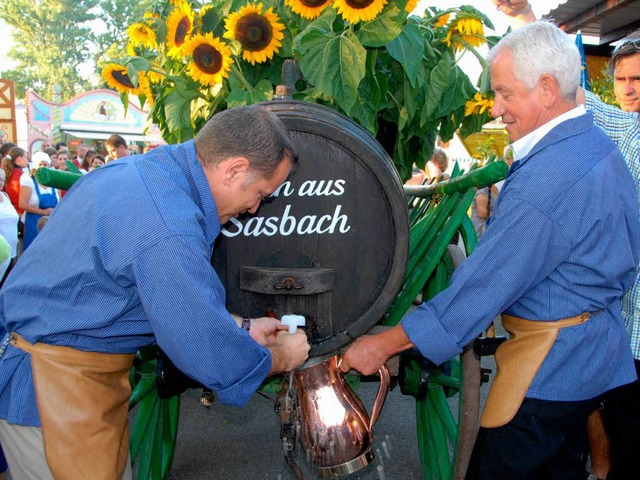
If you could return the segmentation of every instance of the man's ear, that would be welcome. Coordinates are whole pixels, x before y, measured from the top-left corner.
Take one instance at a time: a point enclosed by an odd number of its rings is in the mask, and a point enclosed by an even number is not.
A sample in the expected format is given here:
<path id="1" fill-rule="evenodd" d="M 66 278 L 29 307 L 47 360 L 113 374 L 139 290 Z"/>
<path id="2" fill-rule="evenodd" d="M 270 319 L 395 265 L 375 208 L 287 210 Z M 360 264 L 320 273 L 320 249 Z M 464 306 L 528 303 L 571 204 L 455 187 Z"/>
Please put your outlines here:
<path id="1" fill-rule="evenodd" d="M 545 98 L 544 102 L 547 107 L 553 105 L 560 94 L 559 86 L 557 80 L 551 75 L 546 74 L 541 76 L 539 81 Z"/>
<path id="2" fill-rule="evenodd" d="M 239 180 L 243 185 L 248 174 L 250 169 L 250 161 L 244 157 L 234 157 L 222 162 L 221 166 L 223 167 L 223 181 L 226 185 L 230 185 Z"/>

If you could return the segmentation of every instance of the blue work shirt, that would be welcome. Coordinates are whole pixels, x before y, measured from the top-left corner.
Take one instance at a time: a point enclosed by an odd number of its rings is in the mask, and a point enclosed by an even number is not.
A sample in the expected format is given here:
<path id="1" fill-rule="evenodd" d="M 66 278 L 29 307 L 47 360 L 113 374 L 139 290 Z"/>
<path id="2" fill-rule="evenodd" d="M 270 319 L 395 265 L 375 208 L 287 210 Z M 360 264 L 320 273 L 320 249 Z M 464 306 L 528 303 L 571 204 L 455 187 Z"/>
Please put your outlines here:
<path id="1" fill-rule="evenodd" d="M 240 406 L 246 403 L 272 368 L 270 352 L 252 340 L 247 332 L 238 326 L 225 308 L 225 291 L 210 262 L 215 240 L 221 229 L 214 199 L 201 165 L 196 158 L 195 143 L 190 141 L 180 145 L 159 147 L 144 155 L 122 158 L 82 177 L 65 196 L 43 230 L 14 268 L 0 292 L 0 319 L 6 331 L 16 332 L 28 341 L 73 347 L 80 350 L 110 353 L 133 353 L 143 346 L 156 342 L 182 371 L 216 391 L 221 402 Z M 39 420 L 32 378 L 30 356 L 10 345 L 0 361 L 0 417 L 16 424 L 38 426 Z"/>
<path id="2" fill-rule="evenodd" d="M 593 122 L 591 114 L 585 114 L 561 123 L 548 132 L 524 157 L 513 164 L 499 197 L 488 227 L 473 253 L 454 273 L 450 287 L 405 317 L 401 323 L 409 338 L 425 357 L 439 364 L 456 355 L 501 313 L 533 320 L 551 321 L 574 316 L 584 312 L 603 311 L 585 323 L 562 329 L 528 391 L 527 397 L 554 401 L 574 401 L 592 398 L 614 387 L 631 382 L 636 378 L 627 332 L 621 315 L 621 296 L 633 284 L 640 247 L 640 228 L 638 222 L 638 203 L 633 179 L 617 147 Z"/>

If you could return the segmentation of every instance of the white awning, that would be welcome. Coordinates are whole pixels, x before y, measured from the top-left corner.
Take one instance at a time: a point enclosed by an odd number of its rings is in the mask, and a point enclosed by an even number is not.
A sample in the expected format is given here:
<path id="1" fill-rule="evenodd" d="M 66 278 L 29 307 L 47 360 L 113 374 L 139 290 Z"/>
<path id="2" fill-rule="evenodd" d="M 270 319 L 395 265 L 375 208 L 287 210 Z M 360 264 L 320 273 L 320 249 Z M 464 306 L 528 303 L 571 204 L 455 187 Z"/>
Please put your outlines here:
<path id="1" fill-rule="evenodd" d="M 141 133 L 127 132 L 102 131 L 98 130 L 75 129 L 67 127 L 63 125 L 61 129 L 62 132 L 78 138 L 98 140 L 107 140 L 112 134 L 116 133 L 124 138 L 128 142 L 144 142 L 156 144 L 161 143 L 165 143 L 163 139 L 156 136 L 145 135 Z"/>

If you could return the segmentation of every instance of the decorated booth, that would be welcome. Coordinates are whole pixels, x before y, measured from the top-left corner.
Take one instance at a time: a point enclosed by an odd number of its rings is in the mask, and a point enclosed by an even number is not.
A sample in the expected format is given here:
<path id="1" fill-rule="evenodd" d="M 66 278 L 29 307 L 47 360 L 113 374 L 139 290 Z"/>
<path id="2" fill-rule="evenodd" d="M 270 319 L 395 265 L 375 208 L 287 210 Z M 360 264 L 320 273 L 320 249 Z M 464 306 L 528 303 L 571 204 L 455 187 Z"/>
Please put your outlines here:
<path id="1" fill-rule="evenodd" d="M 118 134 L 131 143 L 145 143 L 151 145 L 165 144 L 156 126 L 148 122 L 148 113 L 131 102 L 126 111 L 117 93 L 109 90 L 95 90 L 81 94 L 64 103 L 49 102 L 41 98 L 29 89 L 26 94 L 28 129 L 28 148 L 31 152 L 39 150 L 43 141 L 53 144 L 63 142 L 73 145 L 74 140 L 78 143 L 93 143 L 106 140 L 111 134 Z"/>

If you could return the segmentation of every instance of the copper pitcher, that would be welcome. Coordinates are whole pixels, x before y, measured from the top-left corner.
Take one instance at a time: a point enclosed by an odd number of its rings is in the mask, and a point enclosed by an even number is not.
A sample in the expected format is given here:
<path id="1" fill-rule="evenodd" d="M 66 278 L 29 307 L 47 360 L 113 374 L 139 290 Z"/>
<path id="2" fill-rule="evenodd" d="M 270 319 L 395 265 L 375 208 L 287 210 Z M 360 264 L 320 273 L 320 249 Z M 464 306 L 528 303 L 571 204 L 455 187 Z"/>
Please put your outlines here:
<path id="1" fill-rule="evenodd" d="M 372 428 L 381 413 L 390 385 L 390 373 L 386 365 L 379 369 L 380 385 L 369 417 L 362 402 L 346 381 L 345 375 L 339 369 L 341 355 L 334 355 L 328 359 L 303 368 L 295 372 L 293 382 L 298 398 L 298 414 L 300 425 L 300 441 L 309 458 L 318 469 L 319 476 L 325 478 L 336 477 L 352 473 L 364 467 L 374 459 L 372 448 L 373 439 Z"/>

